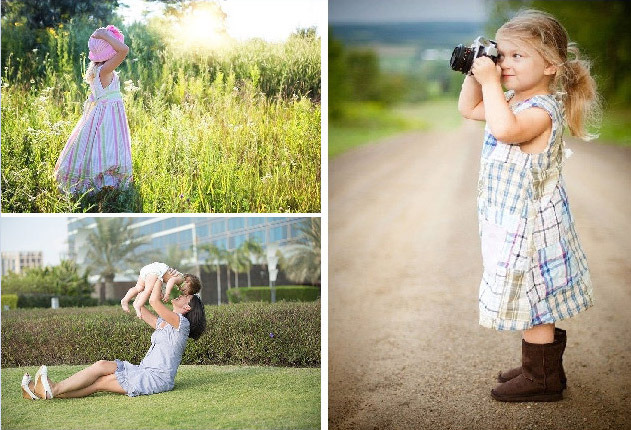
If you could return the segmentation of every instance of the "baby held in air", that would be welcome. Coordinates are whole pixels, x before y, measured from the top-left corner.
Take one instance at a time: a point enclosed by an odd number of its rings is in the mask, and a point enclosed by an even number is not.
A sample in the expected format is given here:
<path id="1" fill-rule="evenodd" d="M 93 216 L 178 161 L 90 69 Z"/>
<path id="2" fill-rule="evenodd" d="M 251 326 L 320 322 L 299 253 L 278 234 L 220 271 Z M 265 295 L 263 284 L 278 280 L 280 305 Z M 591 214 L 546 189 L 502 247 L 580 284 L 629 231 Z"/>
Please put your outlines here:
<path id="1" fill-rule="evenodd" d="M 162 300 L 166 302 L 169 299 L 171 291 L 176 284 L 180 292 L 184 295 L 191 295 L 197 293 L 199 290 L 197 278 L 191 275 L 183 274 L 163 263 L 158 262 L 154 262 L 142 268 L 136 285 L 128 290 L 125 296 L 121 301 L 121 306 L 125 312 L 129 312 L 129 302 L 132 298 L 136 297 L 133 303 L 134 308 L 138 318 L 141 318 L 141 307 L 146 303 L 154 288 L 162 288 L 163 281 L 167 283 Z"/>

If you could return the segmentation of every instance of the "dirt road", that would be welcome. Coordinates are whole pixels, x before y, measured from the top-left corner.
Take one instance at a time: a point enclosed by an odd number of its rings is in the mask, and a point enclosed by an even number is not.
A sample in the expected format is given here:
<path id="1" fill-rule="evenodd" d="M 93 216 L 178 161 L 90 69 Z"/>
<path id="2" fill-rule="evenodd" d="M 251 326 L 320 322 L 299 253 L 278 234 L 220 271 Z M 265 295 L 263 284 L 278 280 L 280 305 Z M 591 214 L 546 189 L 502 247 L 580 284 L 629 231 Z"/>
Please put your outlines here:
<path id="1" fill-rule="evenodd" d="M 569 141 L 574 154 L 566 166 L 565 173 L 570 203 L 590 266 L 596 303 L 591 309 L 558 325 L 569 333 L 564 361 L 568 380 L 563 402 L 507 404 L 490 399 L 497 372 L 520 363 L 520 333 L 495 331 L 478 326 L 477 295 L 482 269 L 475 202 L 477 176 L 483 131 L 479 124 L 467 122 L 461 129 L 447 133 L 420 133 L 404 135 L 346 153 L 329 164 L 329 239 L 329 428 L 392 429 L 631 429 L 631 149 Z"/>

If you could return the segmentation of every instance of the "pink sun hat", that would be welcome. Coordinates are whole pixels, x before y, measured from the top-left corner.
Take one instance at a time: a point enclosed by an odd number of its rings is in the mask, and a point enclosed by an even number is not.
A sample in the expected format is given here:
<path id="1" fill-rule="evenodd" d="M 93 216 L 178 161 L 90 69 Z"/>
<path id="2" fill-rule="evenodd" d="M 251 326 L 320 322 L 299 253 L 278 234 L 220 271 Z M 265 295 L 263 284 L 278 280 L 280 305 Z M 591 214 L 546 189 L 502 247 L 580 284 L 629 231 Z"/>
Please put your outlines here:
<path id="1" fill-rule="evenodd" d="M 107 61 L 116 55 L 116 52 L 110 44 L 104 40 L 90 37 L 88 43 L 89 53 L 88 57 L 91 61 L 98 62 Z M 111 35 L 118 40 L 124 43 L 124 36 L 120 30 L 113 25 L 108 25 L 106 28 Z"/>

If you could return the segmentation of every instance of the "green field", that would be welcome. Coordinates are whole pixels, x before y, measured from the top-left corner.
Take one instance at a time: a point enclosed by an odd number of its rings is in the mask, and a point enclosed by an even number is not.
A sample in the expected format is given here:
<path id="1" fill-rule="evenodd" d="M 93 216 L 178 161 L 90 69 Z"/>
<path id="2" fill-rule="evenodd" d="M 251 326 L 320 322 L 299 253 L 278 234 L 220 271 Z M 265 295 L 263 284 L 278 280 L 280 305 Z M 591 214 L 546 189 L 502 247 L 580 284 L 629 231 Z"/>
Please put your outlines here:
<path id="1" fill-rule="evenodd" d="M 125 29 L 131 54 L 118 69 L 130 129 L 134 184 L 129 190 L 105 190 L 80 196 L 68 196 L 59 192 L 53 177 L 54 165 L 81 113 L 90 88 L 80 79 L 85 68 L 85 44 L 92 27 L 82 22 L 44 32 L 42 47 L 22 54 L 18 52 L 21 27 L 5 26 L 3 20 L 2 97 L 2 208 L 4 212 L 224 212 L 293 212 L 312 213 L 320 211 L 321 142 L 320 73 L 320 38 L 297 35 L 280 44 L 257 41 L 242 42 L 205 55 L 172 51 L 151 28 L 138 25 Z"/>
<path id="2" fill-rule="evenodd" d="M 77 399 L 61 399 L 31 401 L 22 398 L 19 385 L 24 372 L 35 374 L 37 368 L 2 368 L 2 398 L 1 413 L 2 429 L 183 429 L 210 429 L 237 428 L 260 429 L 320 429 L 320 369 L 231 366 L 183 366 L 179 368 L 173 391 L 147 396 L 130 397 L 111 393 L 98 393 L 89 397 Z M 59 381 L 85 366 L 51 366 L 48 374 L 53 381 Z"/>
<path id="3" fill-rule="evenodd" d="M 334 157 L 361 144 L 372 143 L 382 138 L 408 131 L 450 130 L 458 127 L 462 123 L 462 118 L 458 112 L 456 102 L 451 100 L 441 100 L 415 104 L 404 104 L 388 108 L 368 103 L 352 103 L 347 106 L 345 118 L 338 122 L 329 122 L 328 152 L 330 157 Z"/>
<path id="4" fill-rule="evenodd" d="M 462 124 L 463 120 L 458 111 L 456 100 L 440 100 L 421 103 L 400 105 L 390 108 L 379 108 L 369 104 L 356 103 L 351 105 L 352 116 L 348 119 L 338 122 L 329 123 L 328 154 L 332 158 L 353 148 L 364 144 L 373 143 L 387 137 L 413 130 L 426 131 L 449 131 L 457 128 Z M 612 108 L 604 112 L 600 129 L 600 137 L 594 142 L 626 146 L 631 146 L 631 112 L 624 109 Z M 565 134 L 570 134 L 568 129 Z"/>

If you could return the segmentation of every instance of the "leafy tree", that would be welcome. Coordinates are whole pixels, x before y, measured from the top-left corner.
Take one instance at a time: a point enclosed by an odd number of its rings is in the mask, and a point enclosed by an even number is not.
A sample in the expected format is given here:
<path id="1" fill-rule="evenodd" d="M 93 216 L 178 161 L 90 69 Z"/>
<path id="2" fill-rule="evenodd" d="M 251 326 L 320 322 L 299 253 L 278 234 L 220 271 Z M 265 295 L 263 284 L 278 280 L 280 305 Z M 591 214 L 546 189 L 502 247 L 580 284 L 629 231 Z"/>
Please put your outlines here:
<path id="1" fill-rule="evenodd" d="M 313 26 L 309 27 L 303 28 L 297 28 L 290 36 L 290 38 L 307 39 L 316 39 L 317 37 L 317 27 Z"/>
<path id="2" fill-rule="evenodd" d="M 62 260 L 58 266 L 50 266 L 42 268 L 31 268 L 26 270 L 22 273 L 18 274 L 12 272 L 2 277 L 2 291 L 6 294 L 51 294 L 71 296 L 90 296 L 92 289 L 87 278 L 87 271 L 80 275 L 78 266 L 73 261 L 67 260 Z"/>
<path id="3" fill-rule="evenodd" d="M 344 115 L 343 102 L 348 100 L 350 93 L 350 84 L 348 76 L 345 53 L 344 47 L 340 41 L 334 38 L 331 31 L 329 31 L 328 65 L 329 73 L 329 118 L 332 120 L 340 120 Z"/>
<path id="4" fill-rule="evenodd" d="M 354 50 L 347 53 L 347 68 L 351 86 L 352 98 L 355 100 L 368 100 L 375 101 L 380 100 L 381 93 L 380 90 L 380 79 L 379 60 L 377 55 L 374 51 L 366 49 Z"/>
<path id="5" fill-rule="evenodd" d="M 631 33 L 628 29 L 628 18 L 631 14 L 631 2 L 622 0 L 610 1 L 538 1 L 488 1 L 491 10 L 487 31 L 492 34 L 519 9 L 532 8 L 549 12 L 561 22 L 568 32 L 570 39 L 578 44 L 580 49 L 593 63 L 593 72 L 599 86 L 599 90 L 609 103 L 631 106 L 631 49 Z"/>
<path id="6" fill-rule="evenodd" d="M 53 282 L 55 293 L 60 295 L 77 296 L 88 296 L 92 293 L 92 288 L 89 283 L 87 271 L 84 271 L 82 275 L 79 274 L 79 269 L 75 261 L 68 260 L 62 260 L 58 266 L 52 266 L 50 274 Z"/>
<path id="7" fill-rule="evenodd" d="M 79 15 L 89 16 L 96 22 L 106 22 L 112 19 L 114 11 L 119 5 L 118 0 L 102 0 L 98 1 L 84 0 L 24 0 L 20 1 L 10 0 L 1 0 L 3 22 L 6 17 L 7 23 L 18 23 L 26 26 L 32 29 L 52 28 L 61 23 L 67 23 L 72 18 Z"/>
<path id="8" fill-rule="evenodd" d="M 302 235 L 291 244 L 282 249 L 283 258 L 280 259 L 280 264 L 289 279 L 297 283 L 307 282 L 314 286 L 319 282 L 321 274 L 321 218 L 311 218 L 300 225 L 299 229 Z"/>
<path id="9" fill-rule="evenodd" d="M 144 258 L 144 253 L 135 252 L 148 241 L 137 236 L 136 230 L 129 228 L 132 220 L 120 217 L 115 218 L 96 218 L 96 228 L 90 231 L 86 241 L 87 251 L 86 258 L 88 270 L 99 274 L 104 283 L 104 287 L 100 291 L 100 301 L 104 302 L 105 298 L 113 296 L 113 283 L 115 275 L 128 269 L 138 269 Z"/>

